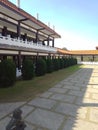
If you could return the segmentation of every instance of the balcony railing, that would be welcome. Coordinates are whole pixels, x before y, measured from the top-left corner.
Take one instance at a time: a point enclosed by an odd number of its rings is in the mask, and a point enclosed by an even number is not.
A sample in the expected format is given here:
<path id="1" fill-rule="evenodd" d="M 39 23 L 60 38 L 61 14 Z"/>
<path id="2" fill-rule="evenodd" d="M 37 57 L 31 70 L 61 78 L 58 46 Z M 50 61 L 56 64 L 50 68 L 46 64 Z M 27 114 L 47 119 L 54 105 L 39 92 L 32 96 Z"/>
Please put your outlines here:
<path id="1" fill-rule="evenodd" d="M 14 48 L 14 46 L 17 47 L 22 47 L 30 49 L 34 49 L 44 51 L 50 52 L 54 53 L 57 52 L 57 49 L 54 47 L 43 45 L 39 43 L 34 43 L 33 41 L 29 42 L 30 41 L 25 41 L 18 39 L 12 38 L 9 36 L 5 37 L 5 36 L 0 35 L 0 44 L 5 45 L 13 46 Z"/>

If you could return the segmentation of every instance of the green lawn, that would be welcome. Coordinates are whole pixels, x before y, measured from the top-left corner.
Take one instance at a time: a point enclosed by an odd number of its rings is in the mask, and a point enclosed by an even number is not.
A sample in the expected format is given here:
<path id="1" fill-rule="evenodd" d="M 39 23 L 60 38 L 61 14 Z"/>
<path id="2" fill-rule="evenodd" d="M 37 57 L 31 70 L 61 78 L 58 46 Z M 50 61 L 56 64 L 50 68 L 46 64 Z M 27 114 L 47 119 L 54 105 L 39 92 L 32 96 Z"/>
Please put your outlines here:
<path id="1" fill-rule="evenodd" d="M 5 88 L 0 88 L 0 102 L 6 102 L 21 101 L 27 101 L 42 93 L 48 89 L 52 87 L 56 84 L 70 75 L 81 68 L 81 66 L 79 65 L 74 65 L 76 66 L 68 67 L 68 68 L 57 71 L 54 72 L 50 74 L 46 74 L 45 76 L 37 77 L 34 78 L 34 79 L 27 81 L 20 80 L 22 81 L 17 81 L 13 87 Z"/>

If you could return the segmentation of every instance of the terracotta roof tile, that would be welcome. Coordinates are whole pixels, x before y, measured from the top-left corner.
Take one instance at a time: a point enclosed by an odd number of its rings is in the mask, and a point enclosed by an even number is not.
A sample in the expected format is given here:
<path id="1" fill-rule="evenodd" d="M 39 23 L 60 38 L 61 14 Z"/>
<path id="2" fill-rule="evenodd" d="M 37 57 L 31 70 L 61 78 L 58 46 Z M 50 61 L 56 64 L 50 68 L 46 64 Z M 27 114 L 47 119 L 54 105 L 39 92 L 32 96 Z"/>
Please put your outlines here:
<path id="1" fill-rule="evenodd" d="M 98 54 L 98 50 L 78 50 L 74 51 L 71 51 L 72 54 L 76 54 L 87 55 L 94 55 Z"/>
<path id="2" fill-rule="evenodd" d="M 98 50 L 76 50 L 70 51 L 68 50 L 58 49 L 58 53 L 64 54 L 77 55 L 98 55 Z"/>

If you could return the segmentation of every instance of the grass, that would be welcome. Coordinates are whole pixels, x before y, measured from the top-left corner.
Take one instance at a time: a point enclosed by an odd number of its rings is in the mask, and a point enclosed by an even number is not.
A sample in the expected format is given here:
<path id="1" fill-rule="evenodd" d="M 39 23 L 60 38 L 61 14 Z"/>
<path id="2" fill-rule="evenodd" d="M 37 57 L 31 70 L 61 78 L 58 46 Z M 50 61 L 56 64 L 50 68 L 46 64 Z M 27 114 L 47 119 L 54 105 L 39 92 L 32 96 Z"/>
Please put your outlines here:
<path id="1" fill-rule="evenodd" d="M 54 72 L 50 74 L 47 74 L 43 76 L 39 77 L 35 77 L 34 79 L 27 81 L 25 81 L 21 80 L 16 82 L 14 86 L 7 88 L 0 88 L 0 102 L 8 102 L 23 101 L 27 101 L 35 97 L 44 92 L 55 85 L 62 80 L 66 78 L 70 75 L 74 73 L 76 71 L 80 69 L 81 67 L 80 65 L 77 65 L 70 67 L 57 71 Z"/>

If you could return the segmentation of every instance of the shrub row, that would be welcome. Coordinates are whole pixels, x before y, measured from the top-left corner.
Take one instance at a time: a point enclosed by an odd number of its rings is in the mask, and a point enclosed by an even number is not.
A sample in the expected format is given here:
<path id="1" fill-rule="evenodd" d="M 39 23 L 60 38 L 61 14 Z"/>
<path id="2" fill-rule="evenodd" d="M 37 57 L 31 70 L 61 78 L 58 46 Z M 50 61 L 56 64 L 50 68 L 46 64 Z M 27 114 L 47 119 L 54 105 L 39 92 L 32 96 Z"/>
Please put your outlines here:
<path id="1" fill-rule="evenodd" d="M 0 63 L 0 87 L 6 87 L 11 86 L 15 83 L 16 77 L 16 67 L 13 61 L 8 59 L 9 60 L 4 60 L 1 62 Z"/>
<path id="2" fill-rule="evenodd" d="M 51 72 L 56 71 L 60 69 L 61 69 L 77 64 L 77 60 L 74 58 L 55 58 L 53 59 L 49 58 L 45 59 L 41 58 L 38 58 L 35 63 L 34 65 L 33 60 L 29 59 L 25 59 L 23 62 L 22 67 L 22 78 L 25 80 L 29 80 L 33 78 L 35 76 L 41 76 L 46 74 L 47 73 L 53 73 Z M 0 64 L 0 87 L 6 87 L 10 86 L 14 84 L 16 79 L 16 67 L 13 61 L 6 59 L 8 60 L 3 60 Z"/>

